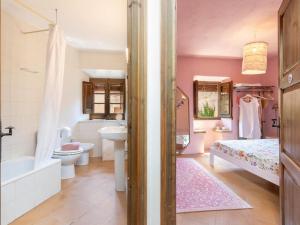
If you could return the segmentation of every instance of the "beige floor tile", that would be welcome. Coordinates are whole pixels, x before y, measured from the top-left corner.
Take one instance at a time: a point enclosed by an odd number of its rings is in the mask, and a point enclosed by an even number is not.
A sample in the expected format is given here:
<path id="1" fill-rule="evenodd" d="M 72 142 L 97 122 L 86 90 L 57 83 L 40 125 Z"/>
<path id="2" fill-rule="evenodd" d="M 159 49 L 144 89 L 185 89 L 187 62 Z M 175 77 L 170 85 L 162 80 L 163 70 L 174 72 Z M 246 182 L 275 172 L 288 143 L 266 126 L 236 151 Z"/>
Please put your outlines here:
<path id="1" fill-rule="evenodd" d="M 114 184 L 114 167 L 113 162 L 102 162 L 101 159 L 92 159 L 89 166 L 76 167 L 76 176 L 74 179 L 64 180 L 62 183 L 62 191 L 15 221 L 10 225 L 103 225 L 111 223 L 113 225 L 126 225 L 126 215 L 127 211 L 126 194 L 123 192 L 116 192 Z"/>
<path id="2" fill-rule="evenodd" d="M 62 191 L 20 218 L 10 225 L 126 225 L 126 193 L 115 192 L 114 183 L 113 162 L 103 162 L 98 159 L 92 159 L 90 166 L 76 167 L 77 176 L 73 179 L 62 181 Z M 222 160 L 216 160 L 216 164 L 215 168 L 211 168 L 208 164 L 208 156 L 199 156 L 195 159 L 204 166 L 248 203 L 253 206 L 254 209 L 218 211 L 189 213 L 177 214 L 177 225 L 279 225 L 279 206 L 278 187 L 275 186 Z"/>

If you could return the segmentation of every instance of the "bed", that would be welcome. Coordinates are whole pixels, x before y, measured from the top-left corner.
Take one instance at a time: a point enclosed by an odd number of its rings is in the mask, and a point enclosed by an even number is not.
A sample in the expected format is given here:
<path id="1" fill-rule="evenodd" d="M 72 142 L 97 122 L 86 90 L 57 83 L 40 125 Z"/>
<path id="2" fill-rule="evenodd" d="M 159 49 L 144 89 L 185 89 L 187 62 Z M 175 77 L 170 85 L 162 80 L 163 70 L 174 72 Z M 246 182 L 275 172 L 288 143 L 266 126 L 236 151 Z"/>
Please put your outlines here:
<path id="1" fill-rule="evenodd" d="M 257 140 L 226 140 L 218 141 L 213 144 L 211 148 L 210 155 L 210 162 L 211 166 L 214 166 L 214 157 L 217 156 L 238 166 L 256 175 L 277 185 L 279 185 L 279 143 L 278 139 L 259 139 Z"/>

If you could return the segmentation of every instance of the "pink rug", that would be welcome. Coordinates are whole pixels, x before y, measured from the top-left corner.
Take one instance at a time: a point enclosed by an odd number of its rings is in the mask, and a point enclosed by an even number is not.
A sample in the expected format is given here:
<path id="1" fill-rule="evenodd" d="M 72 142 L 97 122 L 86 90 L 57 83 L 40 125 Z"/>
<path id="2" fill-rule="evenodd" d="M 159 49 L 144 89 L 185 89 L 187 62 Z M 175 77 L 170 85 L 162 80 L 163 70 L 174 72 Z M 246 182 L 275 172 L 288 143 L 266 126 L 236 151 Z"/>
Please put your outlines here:
<path id="1" fill-rule="evenodd" d="M 224 184 L 211 174 L 202 166 L 199 163 L 192 159 L 186 158 L 178 158 L 176 165 L 176 209 L 177 213 L 189 212 L 202 211 L 219 210 L 242 209 L 251 208 L 251 206 L 244 201 L 230 189 Z"/>

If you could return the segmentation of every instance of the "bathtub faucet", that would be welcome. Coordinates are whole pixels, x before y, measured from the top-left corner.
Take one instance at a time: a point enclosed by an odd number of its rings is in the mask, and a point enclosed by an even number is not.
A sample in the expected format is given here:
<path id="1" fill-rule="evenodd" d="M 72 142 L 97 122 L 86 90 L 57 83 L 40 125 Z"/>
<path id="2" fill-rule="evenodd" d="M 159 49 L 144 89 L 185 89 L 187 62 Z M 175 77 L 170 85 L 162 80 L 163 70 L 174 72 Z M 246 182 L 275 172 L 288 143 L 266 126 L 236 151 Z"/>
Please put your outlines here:
<path id="1" fill-rule="evenodd" d="M 1 138 L 4 136 L 12 136 L 13 132 L 11 131 L 16 128 L 13 127 L 11 126 L 4 128 L 8 130 L 8 133 L 3 133 L 1 130 Z"/>

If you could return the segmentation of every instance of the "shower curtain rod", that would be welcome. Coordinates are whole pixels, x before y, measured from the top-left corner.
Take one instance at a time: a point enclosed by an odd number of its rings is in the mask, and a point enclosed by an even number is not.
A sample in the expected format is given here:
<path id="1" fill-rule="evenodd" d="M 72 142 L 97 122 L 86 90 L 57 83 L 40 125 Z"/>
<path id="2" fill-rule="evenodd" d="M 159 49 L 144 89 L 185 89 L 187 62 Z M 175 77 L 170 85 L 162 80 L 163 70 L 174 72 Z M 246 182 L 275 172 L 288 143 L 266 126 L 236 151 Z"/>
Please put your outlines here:
<path id="1" fill-rule="evenodd" d="M 14 2 L 30 12 L 35 15 L 45 20 L 50 24 L 48 25 L 53 25 L 57 24 L 57 11 L 59 10 L 55 9 L 56 15 L 56 20 L 55 22 L 47 17 L 43 15 L 34 9 L 30 6 L 26 4 L 20 0 L 14 0 Z M 43 32 L 49 31 L 49 29 L 43 29 L 39 30 L 26 32 L 21 32 L 24 34 L 29 34 Z"/>

